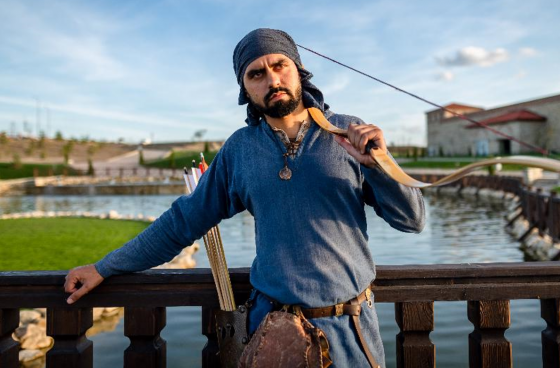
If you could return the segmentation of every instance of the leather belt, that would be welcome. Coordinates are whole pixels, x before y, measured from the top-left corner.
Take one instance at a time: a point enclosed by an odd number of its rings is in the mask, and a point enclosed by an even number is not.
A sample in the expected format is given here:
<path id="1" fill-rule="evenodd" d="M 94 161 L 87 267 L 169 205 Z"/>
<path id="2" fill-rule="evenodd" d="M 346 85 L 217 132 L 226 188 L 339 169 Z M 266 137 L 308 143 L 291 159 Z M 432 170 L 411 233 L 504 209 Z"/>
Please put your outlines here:
<path id="1" fill-rule="evenodd" d="M 348 315 L 351 317 L 362 348 L 367 358 L 369 363 L 372 368 L 380 368 L 380 366 L 375 359 L 372 354 L 363 335 L 359 319 L 362 309 L 361 304 L 366 301 L 372 306 L 371 296 L 372 292 L 370 287 L 369 287 L 356 297 L 348 301 L 347 302 L 325 307 L 313 308 L 301 308 L 301 311 L 305 318 L 318 318 Z M 281 309 L 285 306 L 264 294 L 263 294 L 275 307 L 275 309 Z"/>
<path id="2" fill-rule="evenodd" d="M 307 318 L 317 318 L 337 316 L 346 315 L 355 316 L 359 316 L 361 313 L 361 305 L 366 299 L 366 291 L 371 294 L 371 290 L 368 288 L 360 294 L 355 298 L 347 302 L 325 307 L 317 308 L 301 308 L 303 315 Z M 350 303 L 354 300 L 358 302 L 355 304 Z"/>
<path id="3" fill-rule="evenodd" d="M 356 331 L 362 347 L 370 365 L 373 368 L 380 368 L 380 366 L 375 359 L 372 354 L 363 335 L 359 319 L 362 309 L 361 304 L 366 300 L 371 304 L 371 289 L 369 287 L 356 297 L 345 303 L 338 304 L 331 306 L 319 308 L 301 308 L 303 315 L 307 318 L 316 318 L 336 316 L 347 315 L 351 316 Z"/>

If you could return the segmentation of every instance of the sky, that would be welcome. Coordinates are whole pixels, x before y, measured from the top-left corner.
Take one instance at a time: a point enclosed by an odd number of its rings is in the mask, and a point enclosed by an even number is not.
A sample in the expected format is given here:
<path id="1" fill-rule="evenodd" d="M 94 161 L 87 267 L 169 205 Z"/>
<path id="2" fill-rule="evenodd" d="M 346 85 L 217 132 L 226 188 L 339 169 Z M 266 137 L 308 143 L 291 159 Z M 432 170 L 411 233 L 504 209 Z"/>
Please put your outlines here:
<path id="1" fill-rule="evenodd" d="M 189 141 L 199 132 L 208 140 L 225 140 L 236 130 L 245 126 L 246 108 L 237 104 L 238 88 L 232 66 L 232 53 L 237 42 L 251 30 L 262 27 L 281 29 L 287 32 L 300 44 L 441 105 L 455 102 L 487 108 L 559 94 L 560 87 L 560 0 L 417 1 L 391 0 L 347 1 L 290 1 L 275 2 L 246 0 L 165 1 L 119 0 L 66 1 L 62 0 L 0 0 L 0 131 L 17 134 L 45 132 L 49 137 L 60 131 L 66 137 L 99 139 L 137 143 L 149 139 L 156 142 Z M 313 81 L 322 91 L 332 111 L 357 116 L 382 128 L 388 143 L 426 145 L 425 113 L 433 107 L 303 50 L 299 50 L 303 63 L 314 75 Z"/>

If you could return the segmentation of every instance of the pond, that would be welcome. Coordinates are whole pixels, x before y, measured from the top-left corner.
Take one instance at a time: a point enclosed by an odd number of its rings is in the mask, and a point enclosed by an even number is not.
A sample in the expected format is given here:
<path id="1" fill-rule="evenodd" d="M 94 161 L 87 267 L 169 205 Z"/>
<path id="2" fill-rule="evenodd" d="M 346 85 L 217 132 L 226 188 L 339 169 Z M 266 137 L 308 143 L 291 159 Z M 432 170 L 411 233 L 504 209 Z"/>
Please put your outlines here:
<path id="1" fill-rule="evenodd" d="M 371 251 L 377 264 L 425 264 L 448 263 L 514 262 L 523 261 L 523 253 L 518 249 L 519 245 L 504 229 L 507 206 L 502 200 L 495 199 L 457 198 L 431 192 L 426 195 L 427 224 L 422 234 L 405 234 L 392 229 L 368 207 L 367 212 Z M 115 210 L 122 214 L 158 216 L 169 207 L 176 196 L 68 196 L 62 197 L 48 196 L 0 197 L 0 214 L 38 210 L 47 211 L 89 211 L 99 213 Z M 435 329 L 430 336 L 436 347 L 436 362 L 439 367 L 468 367 L 468 335 L 474 328 L 468 320 L 466 302 L 435 302 Z M 201 333 L 200 307 L 176 307 L 167 309 L 167 326 L 161 334 L 167 342 L 167 367 L 172 368 L 201 366 L 201 351 L 205 343 L 205 338 Z M 547 325 L 540 317 L 540 306 L 537 300 L 513 300 L 511 304 L 512 327 L 506 331 L 506 338 L 513 343 L 514 366 L 541 366 L 541 352 L 540 333 Z M 245 211 L 220 224 L 227 260 L 230 267 L 250 266 L 255 253 L 253 218 Z M 130 342 L 123 334 L 122 320 L 113 332 L 100 334 L 90 338 L 94 343 L 94 367 L 102 368 L 122 366 L 123 352 Z M 395 339 L 398 329 L 395 321 L 393 304 L 377 303 L 377 307 L 382 335 L 386 351 L 387 367 L 395 367 Z M 209 267 L 203 245 L 195 256 L 197 267 Z"/>

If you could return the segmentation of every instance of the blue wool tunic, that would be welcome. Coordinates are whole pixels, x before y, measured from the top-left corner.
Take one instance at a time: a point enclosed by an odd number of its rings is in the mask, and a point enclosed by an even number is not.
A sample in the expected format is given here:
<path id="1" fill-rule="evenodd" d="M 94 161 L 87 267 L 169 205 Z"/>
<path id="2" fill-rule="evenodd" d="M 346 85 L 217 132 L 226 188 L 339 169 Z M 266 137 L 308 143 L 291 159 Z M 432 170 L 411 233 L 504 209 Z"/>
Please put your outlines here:
<path id="1" fill-rule="evenodd" d="M 221 221 L 245 210 L 249 211 L 255 218 L 256 255 L 251 268 L 250 281 L 256 289 L 284 304 L 297 304 L 306 307 L 322 307 L 344 302 L 361 293 L 375 278 L 375 266 L 369 250 L 364 203 L 372 206 L 376 213 L 396 229 L 406 232 L 420 232 L 424 225 L 424 205 L 420 191 L 397 184 L 378 168 L 371 169 L 361 165 L 334 141 L 334 137 L 312 123 L 295 157 L 288 159 L 288 167 L 294 172 L 290 181 L 281 180 L 277 174 L 284 165 L 285 146 L 265 121 L 238 130 L 225 143 L 191 195 L 181 197 L 147 229 L 122 247 L 109 254 L 95 265 L 102 277 L 142 270 L 167 262 Z M 348 316 L 309 320 L 325 331 L 330 343 L 334 367 L 368 367 L 367 362 Z M 375 309 L 364 304 L 360 319 L 371 350 L 380 364 L 385 365 Z M 326 112 L 326 116 L 333 125 L 346 129 L 350 123 L 363 123 L 359 118 Z M 259 323 L 267 309 L 267 301 L 259 297 L 251 314 L 251 326 Z"/>

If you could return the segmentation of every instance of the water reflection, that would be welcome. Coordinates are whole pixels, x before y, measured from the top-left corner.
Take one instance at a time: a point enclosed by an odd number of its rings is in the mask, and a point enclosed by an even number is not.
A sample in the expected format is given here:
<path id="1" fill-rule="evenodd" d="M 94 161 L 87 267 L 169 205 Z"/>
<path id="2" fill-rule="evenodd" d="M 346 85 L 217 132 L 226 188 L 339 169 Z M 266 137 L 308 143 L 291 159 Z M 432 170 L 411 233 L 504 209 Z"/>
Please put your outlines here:
<path id="1" fill-rule="evenodd" d="M 490 198 L 480 199 L 467 198 L 462 199 L 447 195 L 427 194 L 426 199 L 427 222 L 425 230 L 420 234 L 407 234 L 396 231 L 375 215 L 373 209 L 367 209 L 369 244 L 377 264 L 420 264 L 443 263 L 511 262 L 523 261 L 523 256 L 516 242 L 504 230 L 506 210 L 504 203 L 500 200 Z M 104 213 L 115 210 L 121 214 L 160 216 L 178 196 L 164 196 L 13 197 L 0 199 L 0 214 L 38 210 L 47 211 L 85 211 Z M 430 335 L 436 345 L 438 366 L 468 367 L 468 335 L 474 328 L 468 320 L 465 302 L 437 302 L 435 306 L 436 330 Z M 168 325 L 161 335 L 168 341 L 168 367 L 200 366 L 200 353 L 205 343 L 205 337 L 200 334 L 200 307 L 168 308 Z M 512 326 L 505 335 L 513 344 L 514 362 L 516 366 L 534 366 L 534 361 L 540 361 L 540 332 L 546 324 L 541 320 L 538 301 L 511 301 Z M 250 214 L 244 212 L 220 224 L 228 263 L 232 267 L 250 266 L 255 254 L 254 222 Z M 95 367 L 111 367 L 122 366 L 122 353 L 130 341 L 123 335 L 121 322 L 114 332 L 91 337 L 95 345 Z M 382 335 L 386 347 L 388 367 L 395 367 L 395 335 L 399 332 L 394 317 L 394 306 L 390 304 L 378 304 L 378 310 Z M 201 251 L 195 256 L 198 267 L 209 267 L 205 251 L 201 246 Z"/>

